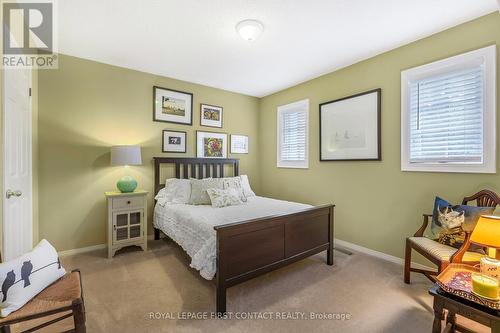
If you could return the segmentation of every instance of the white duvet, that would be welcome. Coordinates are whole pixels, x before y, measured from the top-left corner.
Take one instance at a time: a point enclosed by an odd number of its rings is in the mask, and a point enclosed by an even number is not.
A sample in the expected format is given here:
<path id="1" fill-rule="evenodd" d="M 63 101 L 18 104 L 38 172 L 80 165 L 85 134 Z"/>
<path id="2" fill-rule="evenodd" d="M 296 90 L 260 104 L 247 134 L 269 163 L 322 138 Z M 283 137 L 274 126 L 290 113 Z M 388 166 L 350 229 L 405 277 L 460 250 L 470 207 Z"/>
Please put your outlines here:
<path id="1" fill-rule="evenodd" d="M 247 202 L 241 205 L 218 208 L 214 208 L 208 205 L 167 204 L 157 203 L 154 210 L 154 218 L 153 225 L 162 231 L 181 246 L 192 259 L 190 266 L 200 271 L 201 276 L 209 280 L 213 278 L 216 272 L 216 233 L 213 226 L 221 225 L 279 214 L 293 213 L 313 206 L 309 205 L 255 196 L 249 197 Z"/>

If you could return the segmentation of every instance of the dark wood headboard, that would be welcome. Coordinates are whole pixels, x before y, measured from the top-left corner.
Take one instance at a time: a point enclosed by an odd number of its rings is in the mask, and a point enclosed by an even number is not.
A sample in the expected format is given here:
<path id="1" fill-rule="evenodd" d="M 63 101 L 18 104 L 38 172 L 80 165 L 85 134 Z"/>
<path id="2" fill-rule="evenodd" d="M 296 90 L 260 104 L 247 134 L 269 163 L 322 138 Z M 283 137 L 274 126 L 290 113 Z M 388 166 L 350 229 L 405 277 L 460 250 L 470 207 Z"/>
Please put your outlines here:
<path id="1" fill-rule="evenodd" d="M 165 185 L 160 182 L 160 168 L 161 164 L 175 164 L 175 177 L 179 179 L 197 178 L 198 179 L 213 177 L 214 178 L 220 178 L 224 177 L 224 166 L 229 164 L 233 166 L 233 176 L 239 176 L 239 159 L 191 158 L 158 157 L 154 157 L 155 171 L 155 196 Z"/>

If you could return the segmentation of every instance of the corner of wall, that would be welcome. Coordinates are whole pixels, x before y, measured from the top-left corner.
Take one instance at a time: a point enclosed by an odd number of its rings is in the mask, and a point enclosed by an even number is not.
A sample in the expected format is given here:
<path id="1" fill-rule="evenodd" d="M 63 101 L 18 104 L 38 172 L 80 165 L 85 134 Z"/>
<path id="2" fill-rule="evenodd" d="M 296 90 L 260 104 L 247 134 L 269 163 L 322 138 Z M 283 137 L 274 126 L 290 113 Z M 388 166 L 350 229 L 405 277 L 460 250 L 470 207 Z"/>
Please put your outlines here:
<path id="1" fill-rule="evenodd" d="M 33 246 L 37 244 L 39 240 L 39 225 L 38 202 L 38 95 L 38 70 L 34 69 L 32 72 L 32 193 L 33 215 Z"/>
<path id="2" fill-rule="evenodd" d="M 4 69 L 0 68 L 0 112 L 1 110 L 0 119 L 0 175 L 0 193 L 3 193 L 3 113 L 4 115 L 3 108 L 4 108 L 3 103 L 3 70 Z M 0 200 L 0 252 L 3 248 L 3 200 Z"/>

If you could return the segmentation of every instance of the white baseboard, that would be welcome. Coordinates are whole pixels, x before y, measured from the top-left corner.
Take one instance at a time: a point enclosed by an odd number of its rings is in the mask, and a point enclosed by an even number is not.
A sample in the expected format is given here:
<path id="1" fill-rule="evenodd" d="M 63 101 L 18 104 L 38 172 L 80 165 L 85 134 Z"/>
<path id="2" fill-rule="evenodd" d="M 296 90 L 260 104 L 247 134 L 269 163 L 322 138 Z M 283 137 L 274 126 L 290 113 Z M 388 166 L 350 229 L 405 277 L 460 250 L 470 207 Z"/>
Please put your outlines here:
<path id="1" fill-rule="evenodd" d="M 59 256 L 62 257 L 67 256 L 84 253 L 93 251 L 98 250 L 105 249 L 107 248 L 107 244 L 100 244 L 96 245 L 80 248 L 62 251 L 58 252 Z"/>
<path id="2" fill-rule="evenodd" d="M 355 244 L 345 241 L 339 239 L 335 239 L 335 245 L 357 252 L 365 254 L 398 264 L 399 265 L 404 265 L 404 259 L 371 249 Z M 418 263 L 412 262 L 412 267 L 428 270 L 432 270 L 436 271 L 436 269 Z"/>
<path id="3" fill-rule="evenodd" d="M 96 245 L 80 248 L 62 251 L 58 252 L 59 256 L 62 257 L 67 256 L 84 253 L 93 251 L 98 250 L 105 249 L 107 248 L 107 244 L 100 244 Z M 148 235 L 147 238 L 149 240 L 154 240 L 154 235 Z"/>

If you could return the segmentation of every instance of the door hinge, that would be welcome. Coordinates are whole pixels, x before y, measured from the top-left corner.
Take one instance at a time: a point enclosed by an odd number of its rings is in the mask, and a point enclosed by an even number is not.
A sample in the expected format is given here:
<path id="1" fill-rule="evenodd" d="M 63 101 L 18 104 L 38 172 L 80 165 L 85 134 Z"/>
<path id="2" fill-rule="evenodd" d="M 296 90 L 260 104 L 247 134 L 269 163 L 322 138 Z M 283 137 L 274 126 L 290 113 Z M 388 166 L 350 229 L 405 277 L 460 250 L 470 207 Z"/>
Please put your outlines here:
<path id="1" fill-rule="evenodd" d="M 32 94 L 32 88 L 29 88 L 29 95 L 31 98 Z"/>

